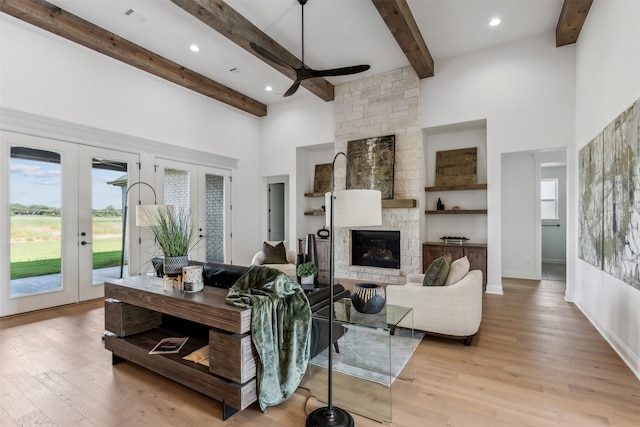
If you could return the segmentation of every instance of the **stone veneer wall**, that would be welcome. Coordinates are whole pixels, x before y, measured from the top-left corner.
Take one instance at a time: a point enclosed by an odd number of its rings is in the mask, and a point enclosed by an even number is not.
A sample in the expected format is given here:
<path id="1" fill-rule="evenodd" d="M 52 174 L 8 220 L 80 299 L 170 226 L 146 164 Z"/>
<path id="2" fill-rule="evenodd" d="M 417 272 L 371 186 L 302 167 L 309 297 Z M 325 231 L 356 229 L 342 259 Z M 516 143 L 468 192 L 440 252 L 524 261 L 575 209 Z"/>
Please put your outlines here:
<path id="1" fill-rule="evenodd" d="M 347 152 L 348 141 L 395 134 L 395 154 L 394 199 L 419 199 L 424 189 L 420 179 L 420 169 L 422 161 L 422 133 L 420 127 L 420 101 L 419 80 L 411 66 L 337 86 L 335 94 L 335 152 Z M 371 267 L 351 266 L 350 229 L 335 229 L 335 269 L 336 277 L 398 284 L 406 282 L 405 274 L 421 272 L 420 208 L 383 208 L 383 226 L 365 227 L 361 229 L 399 230 L 401 237 L 401 270 Z M 336 189 L 344 189 L 346 173 L 344 157 L 340 156 L 336 166 L 335 177 Z"/>

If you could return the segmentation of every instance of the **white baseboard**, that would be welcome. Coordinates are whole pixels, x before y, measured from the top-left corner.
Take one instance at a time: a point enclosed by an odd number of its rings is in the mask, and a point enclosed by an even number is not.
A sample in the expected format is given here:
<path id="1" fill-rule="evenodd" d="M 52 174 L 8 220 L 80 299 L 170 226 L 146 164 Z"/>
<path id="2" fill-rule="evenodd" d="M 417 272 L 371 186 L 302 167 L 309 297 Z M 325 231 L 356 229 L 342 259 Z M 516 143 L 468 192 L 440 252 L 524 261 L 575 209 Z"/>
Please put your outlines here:
<path id="1" fill-rule="evenodd" d="M 535 273 L 531 272 L 515 271 L 503 271 L 502 273 L 502 277 L 506 278 L 521 279 L 536 280 L 540 280 L 540 277 L 535 277 Z"/>
<path id="2" fill-rule="evenodd" d="M 485 293 L 490 294 L 504 295 L 503 289 L 501 284 L 487 284 L 486 288 Z"/>
<path id="3" fill-rule="evenodd" d="M 596 322 L 594 318 L 578 303 L 575 303 L 576 305 L 585 316 L 601 335 L 621 358 L 625 364 L 629 367 L 636 377 L 640 380 L 640 355 L 636 354 L 612 331 Z"/>

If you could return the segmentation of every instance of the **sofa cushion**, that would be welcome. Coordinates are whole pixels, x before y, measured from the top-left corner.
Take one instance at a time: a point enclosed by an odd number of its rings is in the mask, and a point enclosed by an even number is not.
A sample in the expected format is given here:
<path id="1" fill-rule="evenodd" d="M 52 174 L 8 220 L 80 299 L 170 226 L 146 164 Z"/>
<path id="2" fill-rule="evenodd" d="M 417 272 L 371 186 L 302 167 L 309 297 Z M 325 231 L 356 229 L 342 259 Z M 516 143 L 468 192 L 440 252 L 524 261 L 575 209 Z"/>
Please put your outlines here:
<path id="1" fill-rule="evenodd" d="M 451 263 L 450 269 L 447 277 L 444 285 L 450 285 L 458 282 L 469 272 L 470 268 L 470 264 L 466 255 L 464 257 L 457 259 Z"/>
<path id="2" fill-rule="evenodd" d="M 283 242 L 280 242 L 275 245 L 272 245 L 267 242 L 263 242 L 262 252 L 264 257 L 263 264 L 288 264 L 286 247 Z"/>
<path id="3" fill-rule="evenodd" d="M 440 286 L 444 285 L 450 270 L 451 258 L 449 253 L 434 260 L 430 265 L 425 273 L 425 276 L 423 282 L 423 286 Z"/>

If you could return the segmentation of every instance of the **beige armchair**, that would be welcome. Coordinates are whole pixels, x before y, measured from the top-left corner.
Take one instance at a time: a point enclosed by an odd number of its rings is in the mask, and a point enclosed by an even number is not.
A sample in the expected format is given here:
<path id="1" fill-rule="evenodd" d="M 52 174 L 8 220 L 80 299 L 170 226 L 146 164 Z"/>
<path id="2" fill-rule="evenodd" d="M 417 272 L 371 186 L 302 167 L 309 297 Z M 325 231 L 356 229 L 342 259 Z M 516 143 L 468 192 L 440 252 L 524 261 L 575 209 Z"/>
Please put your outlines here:
<path id="1" fill-rule="evenodd" d="M 408 274 L 406 285 L 387 285 L 386 290 L 387 302 L 391 304 L 409 307 L 413 307 L 414 328 L 430 333 L 464 339 L 465 345 L 470 345 L 473 337 L 479 329 L 482 317 L 482 296 L 483 290 L 481 270 L 472 270 L 456 283 L 444 286 L 423 286 L 424 274 Z M 405 320 L 399 324 L 408 328 L 409 322 Z"/>
<path id="2" fill-rule="evenodd" d="M 286 258 L 286 263 L 282 262 L 276 263 L 270 263 L 268 259 L 264 259 L 266 258 L 265 254 L 262 250 L 255 254 L 251 263 L 253 265 L 262 265 L 282 271 L 292 277 L 296 277 L 296 252 L 287 248 L 286 242 L 276 242 L 268 241 L 263 243 L 276 248 L 278 244 L 283 243 L 285 253 L 283 258 Z M 285 259 L 280 260 L 285 262 Z"/>

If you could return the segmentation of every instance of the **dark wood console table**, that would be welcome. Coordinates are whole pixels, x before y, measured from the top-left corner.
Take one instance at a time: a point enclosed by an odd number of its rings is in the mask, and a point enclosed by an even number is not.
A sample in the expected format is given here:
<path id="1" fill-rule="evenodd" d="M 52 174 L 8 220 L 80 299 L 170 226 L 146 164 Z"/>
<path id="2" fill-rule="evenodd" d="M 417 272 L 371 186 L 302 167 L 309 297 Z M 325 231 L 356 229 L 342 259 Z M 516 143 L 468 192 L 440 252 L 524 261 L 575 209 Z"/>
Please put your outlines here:
<path id="1" fill-rule="evenodd" d="M 452 261 L 467 256 L 470 263 L 470 270 L 481 270 L 483 274 L 483 289 L 486 289 L 487 281 L 487 244 L 465 243 L 461 244 L 436 242 L 427 242 L 422 245 L 423 272 L 425 272 L 429 266 L 435 259 L 448 253 L 451 255 Z"/>
<path id="2" fill-rule="evenodd" d="M 203 291 L 195 293 L 186 293 L 170 288 L 163 290 L 162 278 L 149 276 L 138 276 L 129 278 L 105 281 L 105 348 L 111 351 L 114 365 L 123 360 L 128 360 L 208 396 L 222 403 L 224 420 L 257 400 L 256 387 L 256 355 L 250 337 L 251 311 L 226 304 L 227 289 L 205 286 Z M 175 354 L 147 354 L 163 337 L 190 336 L 180 353 Z M 209 367 L 182 359 L 189 353 L 209 345 Z M 166 322 L 168 316 L 173 320 L 193 322 L 191 327 L 167 329 L 167 325 L 174 326 L 175 322 Z M 195 329 L 204 330 L 205 336 L 201 334 L 190 335 Z"/>

